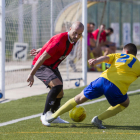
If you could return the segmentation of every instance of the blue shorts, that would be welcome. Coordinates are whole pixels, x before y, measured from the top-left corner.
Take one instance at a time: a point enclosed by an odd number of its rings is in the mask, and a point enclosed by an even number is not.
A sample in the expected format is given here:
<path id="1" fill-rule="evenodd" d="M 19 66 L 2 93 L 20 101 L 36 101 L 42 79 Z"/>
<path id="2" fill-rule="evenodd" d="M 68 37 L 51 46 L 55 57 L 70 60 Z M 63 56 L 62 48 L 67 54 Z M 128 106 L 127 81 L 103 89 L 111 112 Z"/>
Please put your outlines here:
<path id="1" fill-rule="evenodd" d="M 91 100 L 99 97 L 103 95 L 105 95 L 105 96 L 110 104 L 113 106 L 117 106 L 116 105 L 124 102 L 128 97 L 128 95 L 127 94 L 123 95 L 118 87 L 108 80 L 102 77 L 99 77 L 99 78 L 92 82 L 91 82 L 89 86 L 88 86 L 84 89 L 84 93 L 85 97 Z"/>

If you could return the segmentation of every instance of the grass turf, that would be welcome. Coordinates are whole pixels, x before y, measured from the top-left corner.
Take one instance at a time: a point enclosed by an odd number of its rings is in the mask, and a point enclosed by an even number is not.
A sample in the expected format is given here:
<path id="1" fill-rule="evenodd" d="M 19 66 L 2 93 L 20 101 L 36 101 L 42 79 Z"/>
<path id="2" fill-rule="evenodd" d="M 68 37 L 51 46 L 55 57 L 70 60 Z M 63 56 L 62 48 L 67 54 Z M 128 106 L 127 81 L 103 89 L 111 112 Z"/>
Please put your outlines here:
<path id="1" fill-rule="evenodd" d="M 39 117 L 32 119 L 23 121 L 13 124 L 1 127 L 0 128 L 0 140 L 57 140 L 87 140 L 91 139 L 98 140 L 104 139 L 109 140 L 116 140 L 114 139 L 123 140 L 135 140 L 140 139 L 140 127 L 139 116 L 140 112 L 139 107 L 140 93 L 130 94 L 129 97 L 131 102 L 129 107 L 125 110 L 114 117 L 111 118 L 104 121 L 104 123 L 107 129 L 102 130 L 92 126 L 90 122 L 93 117 L 94 116 L 99 114 L 106 110 L 110 106 L 108 102 L 104 101 L 84 106 L 85 110 L 86 108 L 87 115 L 86 119 L 80 123 L 76 123 L 69 119 L 68 112 L 62 115 L 61 118 L 66 120 L 70 122 L 70 124 L 52 124 L 51 127 L 46 127 L 41 124 Z M 0 123 L 36 114 L 41 113 L 43 110 L 46 98 L 46 94 L 43 95 L 35 96 L 21 99 L 2 104 L 0 104 L 0 111 L 1 109 L 0 118 Z M 62 105 L 69 99 L 80 93 L 83 88 L 82 86 L 81 88 L 65 90 L 65 95 L 62 101 Z M 140 89 L 140 77 L 130 86 L 129 90 L 133 90 Z M 73 123 L 76 127 L 72 127 Z"/>

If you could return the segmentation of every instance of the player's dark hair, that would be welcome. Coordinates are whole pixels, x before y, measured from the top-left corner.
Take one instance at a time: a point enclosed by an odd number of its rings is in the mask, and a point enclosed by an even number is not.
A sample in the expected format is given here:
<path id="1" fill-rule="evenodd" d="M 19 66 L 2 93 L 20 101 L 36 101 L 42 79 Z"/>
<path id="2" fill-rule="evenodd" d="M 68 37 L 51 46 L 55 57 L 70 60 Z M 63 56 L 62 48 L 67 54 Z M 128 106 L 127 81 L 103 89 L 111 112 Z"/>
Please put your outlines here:
<path id="1" fill-rule="evenodd" d="M 136 57 L 137 53 L 137 48 L 135 44 L 131 43 L 130 43 L 126 45 L 125 44 L 124 49 L 127 49 L 128 53 L 131 54 L 135 55 Z"/>
<path id="2" fill-rule="evenodd" d="M 110 27 L 106 29 L 113 33 L 114 32 L 113 28 Z"/>
<path id="3" fill-rule="evenodd" d="M 95 23 L 91 22 L 88 23 L 91 24 L 94 26 L 95 26 Z"/>

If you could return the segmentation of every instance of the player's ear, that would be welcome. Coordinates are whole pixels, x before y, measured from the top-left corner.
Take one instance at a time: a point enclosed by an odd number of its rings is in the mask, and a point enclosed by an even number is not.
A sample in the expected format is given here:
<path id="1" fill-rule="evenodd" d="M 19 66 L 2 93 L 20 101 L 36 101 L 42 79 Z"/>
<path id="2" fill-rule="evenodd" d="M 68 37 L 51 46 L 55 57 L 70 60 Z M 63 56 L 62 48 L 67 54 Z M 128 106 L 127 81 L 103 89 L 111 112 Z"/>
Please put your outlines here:
<path id="1" fill-rule="evenodd" d="M 127 54 L 128 54 L 128 50 L 124 49 L 123 49 L 122 53 Z"/>
<path id="2" fill-rule="evenodd" d="M 70 31 L 72 29 L 70 26 Z"/>
<path id="3" fill-rule="evenodd" d="M 126 54 L 128 54 L 128 50 L 124 50 L 126 51 Z"/>

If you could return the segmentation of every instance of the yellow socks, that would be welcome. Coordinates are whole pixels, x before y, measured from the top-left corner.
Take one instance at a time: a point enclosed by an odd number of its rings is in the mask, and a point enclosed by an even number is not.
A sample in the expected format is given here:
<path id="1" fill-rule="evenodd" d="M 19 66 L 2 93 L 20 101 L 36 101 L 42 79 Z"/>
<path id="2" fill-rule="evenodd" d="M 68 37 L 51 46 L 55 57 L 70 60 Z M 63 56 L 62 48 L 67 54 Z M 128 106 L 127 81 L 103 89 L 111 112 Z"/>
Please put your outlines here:
<path id="1" fill-rule="evenodd" d="M 67 112 L 73 108 L 78 104 L 76 103 L 74 98 L 73 98 L 69 100 L 61 107 L 51 116 L 54 118 L 56 118 L 61 115 L 65 113 L 66 112 Z"/>
<path id="2" fill-rule="evenodd" d="M 100 120 L 103 120 L 113 116 L 117 114 L 125 109 L 125 107 L 119 104 L 115 106 L 113 106 L 115 107 L 111 106 L 104 112 L 98 116 L 99 121 Z"/>

